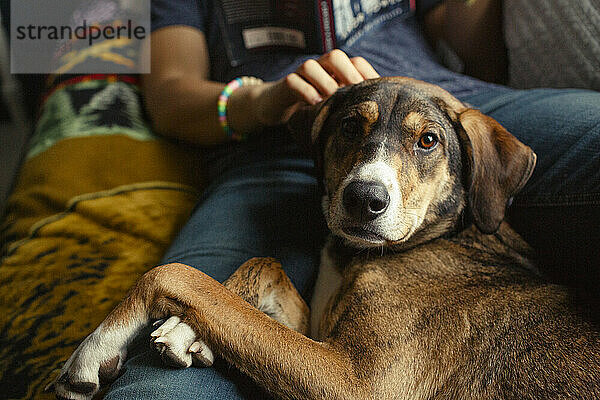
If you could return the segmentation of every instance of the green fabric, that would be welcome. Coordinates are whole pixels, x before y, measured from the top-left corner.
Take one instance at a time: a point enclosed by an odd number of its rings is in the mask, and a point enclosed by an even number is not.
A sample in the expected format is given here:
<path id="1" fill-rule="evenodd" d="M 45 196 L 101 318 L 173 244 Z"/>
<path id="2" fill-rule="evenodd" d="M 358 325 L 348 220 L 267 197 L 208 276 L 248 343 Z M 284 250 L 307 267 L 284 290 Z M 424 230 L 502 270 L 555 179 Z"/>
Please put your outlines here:
<path id="1" fill-rule="evenodd" d="M 75 137 L 83 137 L 93 135 L 107 135 L 118 134 L 125 135 L 138 140 L 150 140 L 156 138 L 144 121 L 137 86 L 122 82 L 116 82 L 109 84 L 103 80 L 94 80 L 80 83 L 56 91 L 46 100 L 44 108 L 31 140 L 27 158 L 34 157 L 50 147 L 60 140 Z"/>

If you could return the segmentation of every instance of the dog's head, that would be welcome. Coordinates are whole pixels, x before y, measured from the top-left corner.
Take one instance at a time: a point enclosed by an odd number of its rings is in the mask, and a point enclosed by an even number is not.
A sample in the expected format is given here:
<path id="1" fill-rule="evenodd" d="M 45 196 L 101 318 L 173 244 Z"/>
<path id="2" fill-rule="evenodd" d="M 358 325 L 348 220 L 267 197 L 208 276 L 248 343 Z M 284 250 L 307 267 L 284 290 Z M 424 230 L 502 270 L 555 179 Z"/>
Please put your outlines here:
<path id="1" fill-rule="evenodd" d="M 290 120 L 292 130 L 310 135 L 311 144 L 316 151 L 316 162 L 322 177 L 325 191 L 323 206 L 327 223 L 332 233 L 343 238 L 351 245 L 361 247 L 400 246 L 426 241 L 453 231 L 467 220 L 473 221 L 482 232 L 491 233 L 497 230 L 504 216 L 507 203 L 526 182 L 532 173 L 536 158 L 532 150 L 520 142 L 493 119 L 465 105 L 437 86 L 407 78 L 379 78 L 341 89 L 324 103 L 298 111 Z"/>

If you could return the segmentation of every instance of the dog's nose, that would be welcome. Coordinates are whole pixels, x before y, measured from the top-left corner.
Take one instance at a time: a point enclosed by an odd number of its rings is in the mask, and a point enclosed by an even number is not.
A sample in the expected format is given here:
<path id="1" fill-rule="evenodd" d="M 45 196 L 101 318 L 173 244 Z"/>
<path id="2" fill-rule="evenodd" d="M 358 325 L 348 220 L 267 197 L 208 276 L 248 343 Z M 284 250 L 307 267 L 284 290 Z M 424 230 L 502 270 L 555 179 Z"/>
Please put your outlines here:
<path id="1" fill-rule="evenodd" d="M 372 220 L 384 213 L 388 206 L 390 201 L 389 193 L 384 185 L 378 182 L 354 181 L 347 185 L 343 193 L 343 204 L 349 216 L 358 221 L 363 222 Z"/>

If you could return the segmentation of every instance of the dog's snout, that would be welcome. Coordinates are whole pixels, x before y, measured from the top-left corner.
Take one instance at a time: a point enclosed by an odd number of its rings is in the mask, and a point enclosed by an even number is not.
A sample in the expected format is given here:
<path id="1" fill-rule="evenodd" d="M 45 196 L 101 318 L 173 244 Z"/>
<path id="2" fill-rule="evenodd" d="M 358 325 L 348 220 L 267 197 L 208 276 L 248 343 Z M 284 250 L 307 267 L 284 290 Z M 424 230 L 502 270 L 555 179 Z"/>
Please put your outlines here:
<path id="1" fill-rule="evenodd" d="M 384 213 L 388 206 L 390 201 L 390 197 L 386 188 L 382 183 L 376 182 L 355 181 L 348 184 L 344 190 L 343 195 L 343 205 L 350 217 L 358 221 L 363 222 L 372 220 Z"/>

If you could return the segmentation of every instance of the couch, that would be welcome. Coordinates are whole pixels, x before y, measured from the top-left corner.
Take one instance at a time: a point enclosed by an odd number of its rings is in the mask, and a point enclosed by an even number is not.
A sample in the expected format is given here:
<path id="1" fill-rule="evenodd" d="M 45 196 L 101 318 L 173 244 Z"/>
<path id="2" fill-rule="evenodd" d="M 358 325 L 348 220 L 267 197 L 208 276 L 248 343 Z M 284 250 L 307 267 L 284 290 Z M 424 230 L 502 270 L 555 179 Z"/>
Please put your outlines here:
<path id="1" fill-rule="evenodd" d="M 96 75 L 51 77 L 37 107 L 29 100 L 27 108 L 36 121 L 12 193 L 6 203 L 0 233 L 0 305 L 3 311 L 0 316 L 0 397 L 10 399 L 51 399 L 43 390 L 79 342 L 98 325 L 140 275 L 157 263 L 192 210 L 206 184 L 201 149 L 181 145 L 158 136 L 152 130 L 145 115 L 137 75 Z M 506 31 L 518 39 L 524 36 L 518 31 L 528 24 L 511 8 L 504 13 L 513 17 L 506 24 Z M 514 40 L 508 46 L 509 54 L 523 54 L 522 47 L 532 43 Z M 597 82 L 598 74 L 592 73 L 583 85 L 591 87 Z M 41 86 L 31 77 L 25 77 L 25 88 Z M 518 7 L 519 0 L 507 0 L 504 7 Z M 513 74 L 514 83 L 526 80 Z"/>

